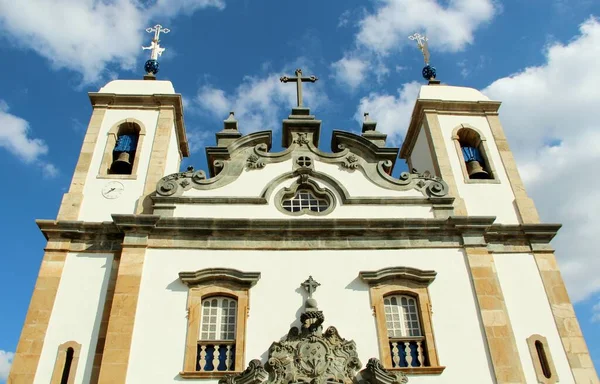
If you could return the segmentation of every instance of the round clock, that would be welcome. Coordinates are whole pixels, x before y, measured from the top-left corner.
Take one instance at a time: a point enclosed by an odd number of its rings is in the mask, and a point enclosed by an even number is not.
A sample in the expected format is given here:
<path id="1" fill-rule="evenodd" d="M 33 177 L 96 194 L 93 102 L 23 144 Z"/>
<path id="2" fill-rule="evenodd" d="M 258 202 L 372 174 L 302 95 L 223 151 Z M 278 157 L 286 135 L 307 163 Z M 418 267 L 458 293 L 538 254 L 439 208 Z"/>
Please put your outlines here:
<path id="1" fill-rule="evenodd" d="M 123 184 L 117 181 L 113 181 L 109 182 L 104 186 L 102 190 L 102 194 L 105 198 L 110 199 L 115 199 L 119 197 L 122 193 L 124 191 L 124 187 Z"/>

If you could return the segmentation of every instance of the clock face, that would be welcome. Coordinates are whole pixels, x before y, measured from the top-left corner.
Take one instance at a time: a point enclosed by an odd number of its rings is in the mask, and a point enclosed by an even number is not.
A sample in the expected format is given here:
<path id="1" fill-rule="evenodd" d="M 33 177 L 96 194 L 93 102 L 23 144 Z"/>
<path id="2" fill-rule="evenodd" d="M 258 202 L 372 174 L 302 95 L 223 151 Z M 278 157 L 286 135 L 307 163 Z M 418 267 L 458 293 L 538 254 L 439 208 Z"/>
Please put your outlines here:
<path id="1" fill-rule="evenodd" d="M 124 187 L 123 184 L 117 181 L 113 181 L 109 182 L 104 186 L 102 190 L 102 194 L 105 198 L 110 199 L 115 199 L 119 197 L 122 193 L 124 191 Z"/>

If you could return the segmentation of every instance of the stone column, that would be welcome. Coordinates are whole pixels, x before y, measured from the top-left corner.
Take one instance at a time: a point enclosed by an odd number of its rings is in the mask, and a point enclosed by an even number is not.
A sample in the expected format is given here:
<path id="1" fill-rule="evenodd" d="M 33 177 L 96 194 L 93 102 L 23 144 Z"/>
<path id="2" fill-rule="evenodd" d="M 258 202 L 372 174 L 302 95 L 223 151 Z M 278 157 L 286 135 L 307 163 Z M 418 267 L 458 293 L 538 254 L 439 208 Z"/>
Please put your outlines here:
<path id="1" fill-rule="evenodd" d="M 60 220 L 77 220 L 79 212 L 83 199 L 83 191 L 86 179 L 90 171 L 90 167 L 94 151 L 97 145 L 100 128 L 106 112 L 106 107 L 94 107 L 82 146 L 80 154 L 74 173 L 69 190 L 63 197 L 57 219 Z"/>
<path id="2" fill-rule="evenodd" d="M 598 384 L 599 380 L 581 330 L 559 269 L 553 252 L 547 252 L 535 251 L 534 256 L 557 327 L 564 348 L 576 383 L 579 384 Z"/>
<path id="3" fill-rule="evenodd" d="M 144 233 L 127 233 L 124 238 L 109 317 L 99 376 L 98 383 L 113 384 L 125 383 L 138 299 L 147 244 L 148 235 Z"/>
<path id="4" fill-rule="evenodd" d="M 450 164 L 449 157 L 436 110 L 424 110 L 424 124 L 434 163 L 435 170 L 438 174 L 447 184 L 449 188 L 449 196 L 455 197 L 454 206 L 454 214 L 458 216 L 466 216 L 467 212 L 465 202 L 459 195 L 457 186 L 452 168 Z"/>
<path id="5" fill-rule="evenodd" d="M 486 116 L 495 142 L 497 147 L 515 198 L 515 204 L 522 223 L 530 224 L 540 222 L 539 216 L 533 200 L 527 194 L 523 183 L 521 179 L 512 153 L 509 146 L 497 113 L 487 113 Z"/>
<path id="6" fill-rule="evenodd" d="M 49 240 L 47 244 L 30 304 L 16 351 L 7 383 L 12 384 L 29 384 L 33 382 L 40 358 L 45 337 L 62 274 L 69 247 L 70 240 Z"/>
<path id="7" fill-rule="evenodd" d="M 154 137 L 143 193 L 138 202 L 136 213 L 152 213 L 152 202 L 149 196 L 156 190 L 156 186 L 159 180 L 164 176 L 170 139 L 171 135 L 174 134 L 175 112 L 173 106 L 165 106 L 160 109 L 158 118 L 157 127 Z"/>
<path id="8" fill-rule="evenodd" d="M 515 339 L 497 274 L 492 254 L 488 252 L 483 238 L 478 241 L 472 238 L 470 242 L 465 239 L 465 248 L 466 260 L 470 269 L 472 282 L 477 299 L 481 321 L 483 325 L 490 357 L 497 384 L 510 384 L 525 383 L 525 378 Z"/>

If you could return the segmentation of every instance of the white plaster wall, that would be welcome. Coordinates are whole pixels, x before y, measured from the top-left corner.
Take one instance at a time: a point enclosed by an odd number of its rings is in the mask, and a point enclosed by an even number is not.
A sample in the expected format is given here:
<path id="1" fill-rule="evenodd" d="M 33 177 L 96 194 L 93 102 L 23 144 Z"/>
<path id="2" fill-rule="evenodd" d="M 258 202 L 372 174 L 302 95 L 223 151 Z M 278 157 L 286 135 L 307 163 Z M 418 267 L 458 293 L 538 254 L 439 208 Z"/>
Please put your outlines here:
<path id="1" fill-rule="evenodd" d="M 391 250 L 259 251 L 149 249 L 146 254 L 134 329 L 127 378 L 127 384 L 154 382 L 167 383 L 185 381 L 177 375 L 182 370 L 187 323 L 186 314 L 187 288 L 178 279 L 178 273 L 212 267 L 229 267 L 247 271 L 258 271 L 263 275 L 257 285 L 251 289 L 245 364 L 257 357 L 264 362 L 270 344 L 286 335 L 291 325 L 298 325 L 298 317 L 304 303 L 298 285 L 310 275 L 322 284 L 314 295 L 326 317 L 325 326 L 336 326 L 343 338 L 355 340 L 363 366 L 372 357 L 379 357 L 375 326 L 367 286 L 357 277 L 360 270 L 374 270 L 389 266 L 406 266 L 436 270 L 438 274 L 430 289 L 433 313 L 433 326 L 441 364 L 448 367 L 441 376 L 414 376 L 409 379 L 412 384 L 438 383 L 463 383 L 484 384 L 493 383 L 490 372 L 473 294 L 462 252 L 455 249 Z M 217 380 L 205 380 L 212 384 L 216 384 Z"/>
<path id="2" fill-rule="evenodd" d="M 120 94 L 139 95 L 168 94 L 175 94 L 174 87 L 170 81 L 158 80 L 151 81 L 143 80 L 113 80 L 99 90 L 100 93 L 109 93 Z"/>
<path id="3" fill-rule="evenodd" d="M 109 281 L 113 256 L 112 254 L 86 253 L 69 253 L 66 259 L 58 290 L 46 333 L 34 384 L 47 384 L 52 376 L 59 346 L 68 341 L 75 341 L 81 344 L 81 349 L 74 383 L 89 383 L 92 369 L 99 329 L 102 318 L 107 286 Z"/>
<path id="4" fill-rule="evenodd" d="M 422 86 L 418 97 L 420 99 L 435 99 L 440 100 L 463 101 L 487 101 L 490 99 L 475 88 L 442 85 L 426 85 Z"/>
<path id="5" fill-rule="evenodd" d="M 474 216 L 497 216 L 496 223 L 509 224 L 518 224 L 518 217 L 513 204 L 515 199 L 512 190 L 489 125 L 485 117 L 479 116 L 438 115 L 450 162 L 455 178 L 459 194 L 464 199 L 468 214 Z M 463 161 L 462 155 L 457 152 L 451 132 L 461 124 L 468 124 L 476 128 L 485 136 L 488 150 L 498 178 L 501 183 L 465 183 L 461 165 Z"/>
<path id="6" fill-rule="evenodd" d="M 280 218 L 305 219 L 312 216 L 304 215 L 298 216 L 286 215 L 276 208 L 275 201 L 277 193 L 282 189 L 288 187 L 296 181 L 296 179 L 288 179 L 275 188 L 269 197 L 268 205 L 246 204 L 177 204 L 174 213 L 174 217 L 198 217 L 231 218 Z M 341 198 L 331 186 L 323 182 L 316 182 L 320 187 L 328 189 L 334 193 L 336 201 L 335 209 L 324 217 L 329 218 L 433 218 L 434 216 L 431 204 L 394 204 L 374 205 L 342 204 Z"/>
<path id="7" fill-rule="evenodd" d="M 179 172 L 180 172 L 180 165 L 182 156 L 179 150 L 178 142 L 176 133 L 175 126 L 173 125 L 168 148 L 167 159 L 166 159 L 164 176 Z"/>
<path id="8" fill-rule="evenodd" d="M 423 126 L 421 126 L 418 136 L 410 156 L 411 163 L 413 168 L 414 168 L 419 172 L 423 172 L 428 171 L 435 176 L 433 161 L 432 156 L 428 140 L 427 135 Z"/>
<path id="9" fill-rule="evenodd" d="M 84 197 L 80 210 L 78 219 L 86 221 L 104 221 L 111 220 L 112 213 L 127 214 L 134 213 L 137 201 L 142 194 L 146 176 L 159 114 L 158 110 L 118 110 L 108 109 L 106 113 L 100 129 L 98 140 L 93 155 L 89 172 L 87 176 L 83 193 Z M 146 131 L 141 150 L 138 156 L 137 179 L 117 179 L 105 177 L 98 178 L 101 163 L 110 129 L 117 123 L 128 118 L 133 118 L 142 122 Z M 124 190 L 120 197 L 115 199 L 105 199 L 101 192 L 103 187 L 109 182 L 114 180 L 118 181 L 124 185 Z"/>
<path id="10" fill-rule="evenodd" d="M 529 351 L 526 339 L 535 333 L 546 337 L 550 351 L 547 351 L 552 357 L 561 384 L 569 384 L 574 382 L 569 365 L 551 310 L 535 260 L 531 254 L 493 254 L 499 280 L 505 300 L 512 327 L 515 335 L 518 350 L 526 378 L 527 383 L 537 383 L 531 355 Z"/>

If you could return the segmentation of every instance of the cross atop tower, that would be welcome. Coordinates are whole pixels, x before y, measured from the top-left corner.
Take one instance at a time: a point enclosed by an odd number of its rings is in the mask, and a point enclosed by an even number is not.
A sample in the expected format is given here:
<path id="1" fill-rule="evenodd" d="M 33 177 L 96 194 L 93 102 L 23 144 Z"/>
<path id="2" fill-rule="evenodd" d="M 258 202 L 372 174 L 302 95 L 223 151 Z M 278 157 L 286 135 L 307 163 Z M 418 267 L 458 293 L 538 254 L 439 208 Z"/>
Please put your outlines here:
<path id="1" fill-rule="evenodd" d="M 303 104 L 302 89 L 302 82 L 310 82 L 315 83 L 318 79 L 316 76 L 302 77 L 302 70 L 298 68 L 295 72 L 296 77 L 292 77 L 284 76 L 280 78 L 280 81 L 284 83 L 291 82 L 296 82 L 297 88 L 297 106 L 301 108 Z"/>
<path id="2" fill-rule="evenodd" d="M 160 55 L 164 52 L 165 48 L 160 47 L 159 42 L 159 37 L 161 32 L 165 33 L 165 34 L 170 32 L 170 30 L 166 28 L 163 28 L 159 23 L 153 27 L 147 28 L 146 32 L 150 33 L 154 32 L 154 37 L 149 47 L 142 47 L 143 50 L 151 50 L 151 56 L 150 60 L 157 60 Z"/>

